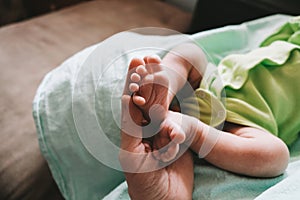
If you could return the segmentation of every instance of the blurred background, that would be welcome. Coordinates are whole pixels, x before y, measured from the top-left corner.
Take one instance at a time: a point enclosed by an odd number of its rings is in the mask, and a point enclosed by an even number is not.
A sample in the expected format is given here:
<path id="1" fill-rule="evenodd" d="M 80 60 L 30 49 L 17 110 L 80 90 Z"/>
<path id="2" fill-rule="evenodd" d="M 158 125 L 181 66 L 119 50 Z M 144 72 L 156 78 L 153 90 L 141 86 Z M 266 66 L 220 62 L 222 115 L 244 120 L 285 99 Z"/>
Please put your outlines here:
<path id="1" fill-rule="evenodd" d="M 69 6 L 82 2 L 87 1 L 92 1 L 90 0 L 0 0 L 0 26 L 14 22 L 17 22 L 34 17 L 35 16 L 58 10 L 63 8 Z M 165 0 L 165 2 L 181 7 L 184 11 L 192 12 L 197 0 L 189 0 L 185 1 L 179 0 Z"/>
<path id="2" fill-rule="evenodd" d="M 222 26 L 235 23 L 240 23 L 246 20 L 249 20 L 273 14 L 282 13 L 280 14 L 298 15 L 300 12 L 300 0 L 255 0 L 251 1 L 243 0 L 228 0 L 226 1 L 220 0 L 161 0 L 160 1 L 177 7 L 189 13 L 192 13 L 193 17 L 190 28 L 188 32 L 193 33 L 198 31 L 205 30 Z M 62 9 L 66 7 L 78 4 L 84 2 L 91 1 L 93 0 L 0 0 L 0 26 L 2 26 L 13 22 L 17 22 L 37 16 Z"/>
<path id="3" fill-rule="evenodd" d="M 194 33 L 231 24 L 238 24 L 248 20 L 279 13 L 294 15 L 300 15 L 300 0 L 154 0 L 0 0 L 0 131 L 0 199 L 10 200 L 63 199 L 53 179 L 46 161 L 40 152 L 37 135 L 32 115 L 32 102 L 37 89 L 44 76 L 68 58 L 81 50 L 99 42 L 116 33 L 133 28 L 150 26 L 167 28 L 184 33 Z"/>

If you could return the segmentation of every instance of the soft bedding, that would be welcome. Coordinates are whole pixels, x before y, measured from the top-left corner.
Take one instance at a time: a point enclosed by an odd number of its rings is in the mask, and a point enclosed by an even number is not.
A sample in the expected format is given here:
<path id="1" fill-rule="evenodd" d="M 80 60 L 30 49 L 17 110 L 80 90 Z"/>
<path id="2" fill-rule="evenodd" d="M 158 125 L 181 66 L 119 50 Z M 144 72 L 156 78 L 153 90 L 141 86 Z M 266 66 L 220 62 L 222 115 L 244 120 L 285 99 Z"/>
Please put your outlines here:
<path id="1" fill-rule="evenodd" d="M 37 92 L 33 106 L 34 116 L 38 132 L 40 145 L 43 154 L 47 160 L 53 175 L 62 193 L 66 199 L 99 199 L 108 194 L 105 199 L 129 199 L 126 188 L 126 184 L 122 173 L 115 169 L 120 169 L 117 161 L 110 163 L 116 155 L 112 153 L 105 153 L 106 148 L 98 148 L 108 144 L 113 145 L 119 143 L 119 129 L 118 124 L 120 112 L 120 97 L 128 62 L 137 53 L 129 50 L 140 48 L 145 44 L 156 48 L 146 49 L 138 53 L 155 53 L 164 54 L 161 48 L 167 49 L 183 41 L 192 40 L 199 44 L 209 56 L 212 63 L 217 63 L 226 56 L 233 53 L 244 53 L 259 46 L 262 41 L 290 18 L 289 16 L 276 15 L 235 26 L 231 26 L 203 32 L 189 36 L 146 36 L 133 33 L 125 33 L 129 46 L 120 45 L 122 37 L 113 36 L 114 43 L 104 42 L 86 49 L 70 58 L 59 67 L 48 74 L 44 79 Z M 298 140 L 291 148 L 292 159 L 285 175 L 270 179 L 252 178 L 233 174 L 219 169 L 203 161 L 195 164 L 195 185 L 193 197 L 197 199 L 253 199 L 261 194 L 260 199 L 267 199 L 273 194 L 272 190 L 284 195 L 283 189 L 299 179 L 299 149 L 300 141 Z M 88 132 L 92 132 L 99 129 L 94 123 L 95 117 L 99 120 L 101 129 L 106 135 L 99 136 L 84 134 Z M 299 195 L 296 190 L 287 194 L 291 198 Z M 89 136 L 98 138 L 91 140 Z M 116 54 L 122 56 L 116 58 Z M 267 192 L 269 187 L 271 192 Z"/>
<path id="2" fill-rule="evenodd" d="M 193 199 L 218 200 L 246 199 L 265 200 L 295 200 L 299 199 L 300 193 L 299 187 L 300 181 L 300 139 L 291 147 L 291 161 L 285 173 L 279 177 L 271 178 L 255 178 L 242 176 L 227 172 L 217 168 L 205 162 L 196 163 L 194 171 L 195 178 Z M 127 192 L 127 186 L 126 182 L 123 182 L 108 195 L 103 199 L 107 200 L 116 199 L 121 200 L 130 199 Z"/>

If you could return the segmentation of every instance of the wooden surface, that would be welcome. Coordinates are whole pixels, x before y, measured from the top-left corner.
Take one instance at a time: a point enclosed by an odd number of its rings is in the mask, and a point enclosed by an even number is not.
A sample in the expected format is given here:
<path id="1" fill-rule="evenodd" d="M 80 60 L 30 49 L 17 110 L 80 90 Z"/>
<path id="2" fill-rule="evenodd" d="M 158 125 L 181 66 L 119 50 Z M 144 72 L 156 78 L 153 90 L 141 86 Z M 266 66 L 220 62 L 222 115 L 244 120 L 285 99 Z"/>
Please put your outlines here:
<path id="1" fill-rule="evenodd" d="M 39 150 L 35 127 L 32 115 L 32 103 L 37 87 L 46 73 L 57 66 L 67 58 L 75 53 L 88 46 L 99 42 L 115 33 L 135 27 L 152 26 L 165 27 L 180 31 L 186 31 L 191 19 L 191 15 L 171 6 L 159 1 L 135 0 L 99 0 L 82 3 L 66 9 L 27 21 L 0 28 L 0 136 L 0 199 L 52 199 L 59 200 L 61 197 L 51 177 L 48 167 Z"/>
<path id="2" fill-rule="evenodd" d="M 31 18 L 36 16 L 54 11 L 72 5 L 85 1 L 90 1 L 88 0 L 0 0 L 0 26 L 14 22 L 17 22 L 22 20 Z"/>

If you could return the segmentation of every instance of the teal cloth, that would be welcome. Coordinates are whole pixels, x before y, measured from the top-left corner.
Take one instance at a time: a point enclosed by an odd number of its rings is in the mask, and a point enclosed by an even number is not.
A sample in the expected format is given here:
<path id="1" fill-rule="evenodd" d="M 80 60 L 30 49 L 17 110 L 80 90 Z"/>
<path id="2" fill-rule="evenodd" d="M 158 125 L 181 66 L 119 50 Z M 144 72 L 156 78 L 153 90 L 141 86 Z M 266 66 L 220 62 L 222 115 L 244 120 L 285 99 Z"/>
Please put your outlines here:
<path id="1" fill-rule="evenodd" d="M 195 174 L 195 182 L 193 199 L 222 200 L 227 200 L 238 199 L 249 200 L 253 199 L 258 200 L 296 200 L 300 197 L 300 192 L 299 188 L 300 184 L 300 138 L 291 146 L 291 158 L 290 163 L 284 175 L 274 178 L 267 179 L 261 178 L 252 178 L 238 175 L 221 170 L 205 162 L 196 163 L 194 172 Z M 123 182 L 104 198 L 104 200 L 126 200 L 130 199 L 128 195 L 126 182 Z"/>
<path id="2" fill-rule="evenodd" d="M 228 200 L 237 199 L 250 200 L 254 199 L 259 200 L 296 200 L 300 197 L 300 192 L 299 188 L 300 184 L 300 165 L 299 154 L 300 140 L 298 140 L 298 150 L 293 150 L 299 155 L 292 158 L 293 162 L 290 163 L 284 175 L 275 178 L 267 179 L 254 178 L 236 175 L 216 168 L 204 162 L 196 165 L 194 172 L 195 174 L 193 199 L 222 200 Z M 103 199 L 108 200 L 116 199 L 121 200 L 126 200 L 130 199 L 128 195 L 126 182 L 124 182 Z"/>
<path id="3" fill-rule="evenodd" d="M 38 133 L 40 148 L 48 163 L 54 178 L 65 199 L 79 200 L 84 199 L 100 199 L 112 191 L 105 199 L 128 199 L 125 182 L 118 187 L 116 186 L 125 180 L 123 174 L 117 170 L 107 167 L 106 163 L 99 162 L 98 155 L 93 154 L 93 149 L 106 143 L 100 140 L 93 140 L 89 147 L 85 145 L 87 141 L 84 134 L 79 134 L 80 130 L 88 134 L 94 130 L 93 121 L 82 117 L 97 116 L 105 133 L 109 133 L 105 136 L 115 144 L 119 144 L 119 131 L 118 124 L 120 112 L 120 97 L 126 71 L 128 62 L 136 52 L 128 50 L 140 48 L 139 43 L 154 46 L 158 49 L 141 52 L 141 55 L 152 53 L 164 54 L 159 47 L 169 48 L 185 40 L 176 38 L 176 36 L 166 37 L 154 36 L 144 36 L 131 33 L 126 36 L 129 42 L 133 41 L 129 49 L 125 45 L 119 46 L 123 38 L 114 37 L 116 42 L 114 46 L 105 41 L 89 48 L 75 55 L 45 77 L 38 90 L 33 103 L 33 113 Z M 213 63 L 219 63 L 222 58 L 233 53 L 244 53 L 258 47 L 262 41 L 291 17 L 278 14 L 270 17 L 260 19 L 236 26 L 231 26 L 195 34 L 189 37 L 204 48 Z M 206 163 L 200 163 L 195 166 L 195 184 L 194 199 L 252 199 L 287 176 L 287 174 L 273 179 L 256 179 L 239 176 L 218 169 Z M 104 152 L 99 152 L 101 159 L 114 158 L 117 162 L 117 155 L 100 148 Z M 84 92 L 96 91 L 97 98 L 87 98 Z M 79 75 L 85 74 L 88 80 L 84 80 L 78 85 Z M 108 60 L 115 60 L 117 64 L 107 68 Z M 116 59 L 115 55 L 121 55 L 128 51 L 133 53 Z M 84 66 L 92 66 L 92 71 L 86 71 Z M 82 121 L 87 122 L 88 130 L 84 129 L 85 125 Z M 97 106 L 97 113 L 93 111 L 93 106 Z M 108 50 L 99 52 L 104 46 Z M 99 80 L 99 73 L 103 75 Z M 78 89 L 75 94 L 74 87 Z"/>

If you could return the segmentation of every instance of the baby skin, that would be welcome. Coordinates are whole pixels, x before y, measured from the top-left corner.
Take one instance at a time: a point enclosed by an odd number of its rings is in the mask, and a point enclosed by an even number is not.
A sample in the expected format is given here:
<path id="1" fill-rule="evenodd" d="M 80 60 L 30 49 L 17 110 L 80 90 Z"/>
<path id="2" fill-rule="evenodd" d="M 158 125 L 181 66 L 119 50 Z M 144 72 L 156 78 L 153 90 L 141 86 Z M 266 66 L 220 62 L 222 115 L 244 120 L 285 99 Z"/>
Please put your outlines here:
<path id="1" fill-rule="evenodd" d="M 153 137 L 153 146 L 154 156 L 158 159 L 164 162 L 168 162 L 174 159 L 179 151 L 179 145 L 185 141 L 185 134 L 179 125 L 173 122 L 170 117 L 167 117 L 169 104 L 172 91 L 169 91 L 169 79 L 162 65 L 161 60 L 157 55 L 145 57 L 143 60 L 139 59 L 134 60 L 140 64 L 132 73 L 129 73 L 129 77 L 130 81 L 128 90 L 133 93 L 132 98 L 133 102 L 141 109 L 147 122 L 155 124 L 161 127 L 162 130 Z M 170 144 L 167 149 L 162 150 L 163 147 Z M 132 65 L 131 64 L 128 71 L 132 71 Z"/>
<path id="2" fill-rule="evenodd" d="M 196 118 L 168 110 L 171 101 L 176 93 L 177 93 L 188 83 L 195 89 L 198 87 L 202 77 L 201 74 L 205 71 L 206 61 L 204 54 L 199 48 L 192 44 L 184 44 L 173 49 L 177 54 L 168 53 L 161 61 L 157 56 L 145 57 L 143 60 L 139 59 L 133 59 L 130 64 L 125 92 L 132 93 L 132 101 L 138 109 L 142 111 L 144 121 L 148 123 L 152 120 L 156 120 L 160 125 L 160 132 L 154 136 L 153 143 L 149 145 L 149 151 L 158 151 L 154 156 L 162 161 L 167 162 L 175 158 L 179 150 L 180 144 L 185 143 L 189 144 L 191 150 L 212 164 L 220 168 L 236 173 L 250 176 L 261 177 L 272 177 L 277 176 L 283 173 L 287 166 L 289 158 L 289 154 L 287 146 L 277 137 L 261 129 L 234 124 L 226 122 L 222 131 L 217 130 L 205 124 Z M 127 178 L 128 186 L 132 196 L 139 195 L 136 187 L 131 187 L 136 180 L 131 176 Z M 192 191 L 192 184 L 184 182 L 181 184 L 186 186 L 186 191 Z M 168 149 L 161 152 L 159 149 L 171 142 Z M 191 170 L 191 168 L 186 168 L 180 173 L 187 173 L 186 170 Z M 164 183 L 157 182 L 159 186 L 164 187 Z M 127 141 L 122 137 L 122 143 Z M 212 147 L 204 149 L 202 148 L 207 146 Z M 147 176 L 145 173 L 145 180 Z"/>

